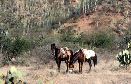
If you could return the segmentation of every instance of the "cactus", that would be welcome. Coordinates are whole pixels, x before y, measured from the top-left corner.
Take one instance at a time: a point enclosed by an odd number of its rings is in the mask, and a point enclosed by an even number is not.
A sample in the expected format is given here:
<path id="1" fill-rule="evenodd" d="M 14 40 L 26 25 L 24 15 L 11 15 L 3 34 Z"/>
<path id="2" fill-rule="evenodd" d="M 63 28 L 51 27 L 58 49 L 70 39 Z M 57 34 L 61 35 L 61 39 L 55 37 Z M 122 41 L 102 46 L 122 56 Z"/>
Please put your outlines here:
<path id="1" fill-rule="evenodd" d="M 24 82 L 22 83 L 22 80 L 19 79 L 22 78 L 23 75 L 22 72 L 18 71 L 13 65 L 7 73 L 7 76 L 3 79 L 5 79 L 5 84 L 27 84 Z"/>
<path id="2" fill-rule="evenodd" d="M 128 48 L 131 48 L 131 42 L 128 42 Z"/>
<path id="3" fill-rule="evenodd" d="M 127 69 L 127 65 L 128 67 L 131 62 L 131 55 L 128 50 L 124 49 L 126 50 L 124 50 L 121 52 L 119 52 L 119 55 L 118 53 L 116 57 L 120 64 L 121 65 L 125 66 Z"/>
<path id="4" fill-rule="evenodd" d="M 0 84 L 4 84 L 4 82 L 1 78 L 0 80 Z"/>

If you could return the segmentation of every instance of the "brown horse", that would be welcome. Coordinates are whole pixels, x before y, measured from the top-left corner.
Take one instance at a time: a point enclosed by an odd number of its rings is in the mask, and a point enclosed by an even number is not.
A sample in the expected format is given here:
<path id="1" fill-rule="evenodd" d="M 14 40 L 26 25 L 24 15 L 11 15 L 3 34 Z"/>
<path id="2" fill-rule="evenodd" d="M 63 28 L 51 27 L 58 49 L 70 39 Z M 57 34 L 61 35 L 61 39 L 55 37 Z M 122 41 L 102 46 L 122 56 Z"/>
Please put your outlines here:
<path id="1" fill-rule="evenodd" d="M 67 68 L 66 72 L 68 72 L 68 70 L 70 59 L 72 59 L 73 53 L 73 51 L 68 49 L 67 47 L 63 48 L 60 48 L 56 47 L 55 43 L 51 44 L 51 46 L 52 56 L 53 54 L 58 67 L 58 71 L 60 72 L 60 69 L 61 61 L 65 61 Z"/>
<path id="2" fill-rule="evenodd" d="M 90 68 L 89 71 L 91 70 L 92 65 L 91 60 L 93 60 L 94 66 L 94 68 L 97 63 L 97 56 L 95 53 L 94 56 L 91 56 L 87 58 L 85 55 L 86 55 L 86 52 L 82 51 L 85 49 L 81 49 L 76 52 L 74 54 L 69 64 L 69 68 L 72 69 L 74 68 L 74 64 L 78 59 L 79 67 L 79 72 L 82 73 L 82 69 L 83 63 L 84 61 L 89 63 Z M 91 49 L 89 52 L 92 51 L 93 52 Z M 87 51 L 88 53 L 88 50 Z"/>

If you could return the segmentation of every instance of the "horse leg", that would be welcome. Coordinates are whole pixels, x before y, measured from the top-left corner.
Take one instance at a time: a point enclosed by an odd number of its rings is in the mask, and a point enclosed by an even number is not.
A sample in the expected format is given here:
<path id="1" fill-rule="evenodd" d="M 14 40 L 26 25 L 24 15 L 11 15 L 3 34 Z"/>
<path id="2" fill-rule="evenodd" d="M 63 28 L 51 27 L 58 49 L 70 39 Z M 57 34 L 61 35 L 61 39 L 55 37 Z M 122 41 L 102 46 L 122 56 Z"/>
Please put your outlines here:
<path id="1" fill-rule="evenodd" d="M 94 55 L 96 56 L 92 58 L 94 64 L 94 68 L 96 64 L 97 66 L 97 55 Z"/>
<path id="2" fill-rule="evenodd" d="M 95 68 L 96 62 L 95 58 L 92 58 L 94 65 Z"/>
<path id="3" fill-rule="evenodd" d="M 58 72 L 60 72 L 60 68 L 61 62 L 59 59 L 57 66 L 58 64 Z"/>
<path id="4" fill-rule="evenodd" d="M 89 65 L 90 69 L 89 67 L 89 73 L 90 71 L 92 66 L 91 61 L 91 59 L 88 60 Z"/>
<path id="5" fill-rule="evenodd" d="M 82 73 L 82 67 L 83 63 L 81 62 L 79 62 L 79 73 Z"/>
<path id="6" fill-rule="evenodd" d="M 82 70 L 83 62 L 81 62 L 81 72 L 82 74 Z"/>
<path id="7" fill-rule="evenodd" d="M 68 66 L 69 68 L 68 61 L 68 60 L 65 61 L 67 68 L 66 72 L 68 72 Z"/>
<path id="8" fill-rule="evenodd" d="M 80 71 L 80 67 L 81 63 L 79 61 L 79 73 Z"/>

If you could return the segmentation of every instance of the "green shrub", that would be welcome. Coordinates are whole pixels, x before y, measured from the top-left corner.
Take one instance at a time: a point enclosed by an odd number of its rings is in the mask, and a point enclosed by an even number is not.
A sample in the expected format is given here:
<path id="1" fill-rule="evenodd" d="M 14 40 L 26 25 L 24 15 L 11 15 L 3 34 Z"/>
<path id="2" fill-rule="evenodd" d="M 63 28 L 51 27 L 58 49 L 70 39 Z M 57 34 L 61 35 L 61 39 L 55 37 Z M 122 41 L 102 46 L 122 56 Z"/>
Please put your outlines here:
<path id="1" fill-rule="evenodd" d="M 24 38 L 16 37 L 17 38 L 12 39 L 14 38 L 6 38 L 2 41 L 3 49 L 2 47 L 2 52 L 5 57 L 4 58 L 4 63 L 9 63 L 9 60 L 10 62 L 12 58 L 16 58 L 16 57 L 25 52 L 26 52 L 31 49 L 31 45 L 30 41 Z"/>
<path id="2" fill-rule="evenodd" d="M 98 47 L 106 48 L 107 47 L 112 47 L 114 40 L 114 39 L 113 35 L 109 34 L 105 32 L 100 32 L 96 33 L 92 36 L 91 41 L 93 42 L 91 42 L 93 46 Z"/>
<path id="3" fill-rule="evenodd" d="M 70 26 L 67 30 L 65 29 L 60 30 L 59 32 L 61 35 L 60 40 L 63 42 L 77 42 L 78 40 L 78 39 L 75 34 L 77 32 L 71 28 Z"/>
<path id="4" fill-rule="evenodd" d="M 92 38 L 93 40 L 92 35 L 88 35 L 83 33 L 81 33 L 78 39 L 79 39 L 79 44 L 82 44 L 80 43 L 90 45 L 92 44 Z"/>
<path id="5" fill-rule="evenodd" d="M 82 33 L 80 35 L 76 35 L 76 32 L 73 30 L 69 28 L 66 32 L 64 29 L 61 33 L 62 35 L 61 34 L 61 39 L 59 39 L 63 42 L 68 42 L 77 43 L 81 45 L 85 44 L 83 45 L 88 45 L 101 48 L 107 48 L 112 47 L 113 43 L 114 43 L 114 39 L 113 35 L 108 32 L 109 33 L 104 32 L 100 32 L 102 31 L 95 33 L 89 34 L 89 35 Z"/>
<path id="6" fill-rule="evenodd" d="M 96 47 L 103 48 L 107 48 L 112 47 L 114 40 L 114 39 L 113 35 L 105 33 L 106 32 L 96 32 L 98 33 L 94 33 L 89 35 L 82 33 L 80 34 L 79 39 L 79 43 L 81 43 Z"/>
<path id="7" fill-rule="evenodd" d="M 26 39 L 18 37 L 16 37 L 12 44 L 12 53 L 15 55 L 17 55 L 27 51 L 30 49 L 30 42 Z"/>
<path id="8" fill-rule="evenodd" d="M 5 53 L 5 50 L 8 54 L 12 54 L 17 56 L 17 55 L 21 54 L 21 53 L 29 50 L 30 48 L 30 42 L 27 40 L 23 38 L 17 37 L 13 39 L 9 38 L 6 38 L 3 42 L 3 49 Z"/>
<path id="9" fill-rule="evenodd" d="M 127 69 L 127 67 L 131 62 L 131 55 L 128 50 L 124 50 L 121 52 L 119 52 L 119 55 L 118 53 L 116 57 L 120 64 L 121 65 L 126 66 Z"/>

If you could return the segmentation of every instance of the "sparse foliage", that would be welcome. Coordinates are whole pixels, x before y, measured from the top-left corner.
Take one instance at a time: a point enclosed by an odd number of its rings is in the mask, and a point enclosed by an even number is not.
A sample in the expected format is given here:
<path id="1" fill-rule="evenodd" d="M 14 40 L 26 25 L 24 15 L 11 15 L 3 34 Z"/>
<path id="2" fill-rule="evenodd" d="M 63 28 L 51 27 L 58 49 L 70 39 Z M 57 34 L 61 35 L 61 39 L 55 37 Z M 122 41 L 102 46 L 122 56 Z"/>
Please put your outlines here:
<path id="1" fill-rule="evenodd" d="M 28 41 L 28 40 L 24 38 L 16 37 L 17 38 L 12 39 L 14 38 L 5 38 L 2 42 L 3 48 L 2 52 L 5 57 L 3 58 L 5 58 L 4 62 L 9 63 L 9 60 L 10 62 L 12 58 L 15 58 L 24 52 L 28 52 L 26 51 L 30 50 L 31 44 L 30 46 L 30 41 Z"/>
<path id="2" fill-rule="evenodd" d="M 70 27 L 67 29 L 63 29 L 60 31 L 61 35 L 61 36 L 60 40 L 64 42 L 75 42 L 77 38 L 75 36 L 75 30 L 74 30 Z"/>

